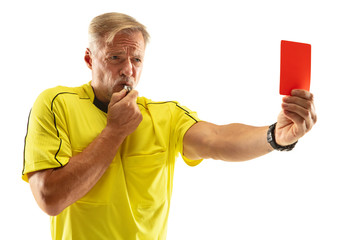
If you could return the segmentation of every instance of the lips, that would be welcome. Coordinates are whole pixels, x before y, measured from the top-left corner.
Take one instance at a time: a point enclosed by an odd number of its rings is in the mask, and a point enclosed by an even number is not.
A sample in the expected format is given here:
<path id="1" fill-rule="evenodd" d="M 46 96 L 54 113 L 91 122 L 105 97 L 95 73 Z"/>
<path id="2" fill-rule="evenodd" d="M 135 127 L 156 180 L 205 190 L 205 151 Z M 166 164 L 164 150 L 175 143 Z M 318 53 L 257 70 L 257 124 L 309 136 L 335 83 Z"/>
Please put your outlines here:
<path id="1" fill-rule="evenodd" d="M 116 83 L 113 88 L 113 93 L 116 92 L 118 92 L 125 88 L 126 88 L 127 92 L 128 91 L 132 90 L 134 85 L 134 81 L 131 80 L 127 81 L 122 81 L 124 80 L 117 82 Z"/>
<path id="2" fill-rule="evenodd" d="M 124 86 L 125 85 L 129 86 L 133 86 L 134 85 L 134 81 L 133 78 L 129 77 L 125 77 L 121 78 L 116 81 L 115 80 L 116 85 L 120 84 Z"/>

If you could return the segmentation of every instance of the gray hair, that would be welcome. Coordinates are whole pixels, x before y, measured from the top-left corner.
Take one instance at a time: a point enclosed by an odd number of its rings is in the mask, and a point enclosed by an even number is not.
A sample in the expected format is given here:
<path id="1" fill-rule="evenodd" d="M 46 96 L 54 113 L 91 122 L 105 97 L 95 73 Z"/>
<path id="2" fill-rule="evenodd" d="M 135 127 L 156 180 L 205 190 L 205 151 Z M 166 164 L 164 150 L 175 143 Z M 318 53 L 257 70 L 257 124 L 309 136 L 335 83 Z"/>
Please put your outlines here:
<path id="1" fill-rule="evenodd" d="M 144 25 L 140 23 L 132 17 L 125 14 L 114 12 L 110 12 L 97 16 L 93 18 L 89 26 L 88 32 L 89 42 L 89 47 L 93 46 L 94 43 L 97 44 L 103 39 L 108 44 L 112 42 L 116 34 L 121 33 L 119 32 L 126 33 L 141 32 L 143 36 L 145 44 L 146 45 L 149 41 L 150 36 L 146 29 Z"/>

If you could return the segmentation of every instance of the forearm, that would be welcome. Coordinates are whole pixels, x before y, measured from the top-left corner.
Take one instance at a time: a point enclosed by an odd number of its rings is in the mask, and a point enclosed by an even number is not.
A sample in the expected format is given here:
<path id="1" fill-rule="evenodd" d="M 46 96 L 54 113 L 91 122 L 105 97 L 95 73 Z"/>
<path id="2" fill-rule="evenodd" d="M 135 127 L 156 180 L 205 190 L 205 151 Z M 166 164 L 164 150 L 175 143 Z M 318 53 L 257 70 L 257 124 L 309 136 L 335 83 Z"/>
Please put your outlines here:
<path id="1" fill-rule="evenodd" d="M 95 185 L 105 172 L 108 167 L 111 163 L 118 149 L 125 137 L 113 136 L 114 133 L 106 128 L 99 135 L 84 151 L 73 157 L 69 161 L 64 167 L 37 172 L 34 177 L 28 178 L 36 200 L 41 208 L 50 215 L 57 215 L 64 209 L 82 197 Z"/>
<path id="2" fill-rule="evenodd" d="M 268 126 L 262 127 L 255 127 L 242 124 L 230 124 L 228 125 L 219 126 L 217 129 L 216 137 L 211 144 L 211 154 L 213 159 L 218 159 L 226 161 L 241 161 L 253 159 L 259 157 L 268 153 L 272 151 L 273 149 L 267 141 L 267 134 Z"/>
<path id="3" fill-rule="evenodd" d="M 68 163 L 63 167 L 55 169 L 49 169 L 32 173 L 28 173 L 29 182 L 36 201 L 43 210 L 50 215 L 57 215 L 64 209 L 81 198 L 90 191 L 103 175 L 113 160 L 120 146 L 127 136 L 131 134 L 138 126 L 142 120 L 142 115 L 136 102 L 138 94 L 134 89 L 128 95 L 126 90 L 114 92 L 108 105 L 107 124 L 103 130 L 82 152 L 75 156 L 70 158 Z"/>
<path id="4" fill-rule="evenodd" d="M 191 159 L 209 158 L 227 161 L 240 161 L 249 160 L 271 152 L 273 149 L 267 141 L 267 133 L 268 127 L 255 127 L 242 124 L 217 125 L 206 122 L 199 122 L 189 129 L 184 138 L 184 155 Z"/>

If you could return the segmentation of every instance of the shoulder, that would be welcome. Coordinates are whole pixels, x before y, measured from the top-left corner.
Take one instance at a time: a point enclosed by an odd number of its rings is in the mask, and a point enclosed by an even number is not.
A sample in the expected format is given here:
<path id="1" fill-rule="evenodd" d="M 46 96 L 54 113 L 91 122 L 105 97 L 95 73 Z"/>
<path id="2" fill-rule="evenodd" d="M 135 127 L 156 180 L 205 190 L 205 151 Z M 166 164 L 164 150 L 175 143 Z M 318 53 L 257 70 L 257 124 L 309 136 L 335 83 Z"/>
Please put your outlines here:
<path id="1" fill-rule="evenodd" d="M 40 105 L 44 105 L 50 108 L 52 108 L 55 102 L 60 99 L 66 99 L 68 98 L 73 99 L 73 97 L 80 98 L 85 96 L 86 95 L 83 87 L 84 86 L 78 87 L 57 86 L 52 88 L 47 89 L 40 93 L 36 100 L 34 104 L 34 108 Z"/>
<path id="2" fill-rule="evenodd" d="M 47 89 L 40 93 L 37 99 L 38 102 L 39 98 L 41 100 L 47 101 L 51 101 L 55 99 L 58 96 L 62 94 L 67 93 L 75 94 L 75 93 L 72 88 L 68 87 L 60 86 L 56 86 L 58 87 L 55 87 Z"/>
<path id="3" fill-rule="evenodd" d="M 197 113 L 184 106 L 180 104 L 176 101 L 153 101 L 149 99 L 143 97 L 139 97 L 137 101 L 137 105 L 138 104 L 141 111 L 146 111 L 153 115 L 159 115 L 163 117 L 164 118 L 171 118 L 175 121 L 179 121 L 177 120 L 182 119 L 185 121 L 189 120 L 197 122 L 200 121 L 197 115 Z"/>
<path id="4" fill-rule="evenodd" d="M 174 111 L 176 110 L 189 111 L 186 107 L 182 106 L 176 101 L 153 101 L 150 99 L 143 97 L 139 97 L 137 101 L 137 104 L 141 107 L 147 110 L 151 110 Z"/>

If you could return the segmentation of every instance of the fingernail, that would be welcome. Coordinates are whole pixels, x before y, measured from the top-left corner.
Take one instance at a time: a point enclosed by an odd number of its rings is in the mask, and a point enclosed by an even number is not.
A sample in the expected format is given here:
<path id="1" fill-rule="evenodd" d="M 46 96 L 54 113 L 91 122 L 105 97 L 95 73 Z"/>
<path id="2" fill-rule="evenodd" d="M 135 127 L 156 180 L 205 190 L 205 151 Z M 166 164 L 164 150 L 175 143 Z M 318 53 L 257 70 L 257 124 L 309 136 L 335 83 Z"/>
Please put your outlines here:
<path id="1" fill-rule="evenodd" d="M 289 106 L 289 104 L 285 103 L 282 104 L 283 108 L 288 108 Z"/>

